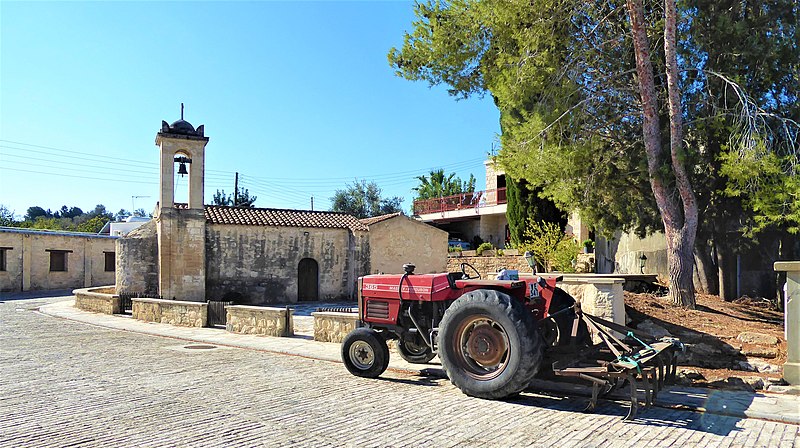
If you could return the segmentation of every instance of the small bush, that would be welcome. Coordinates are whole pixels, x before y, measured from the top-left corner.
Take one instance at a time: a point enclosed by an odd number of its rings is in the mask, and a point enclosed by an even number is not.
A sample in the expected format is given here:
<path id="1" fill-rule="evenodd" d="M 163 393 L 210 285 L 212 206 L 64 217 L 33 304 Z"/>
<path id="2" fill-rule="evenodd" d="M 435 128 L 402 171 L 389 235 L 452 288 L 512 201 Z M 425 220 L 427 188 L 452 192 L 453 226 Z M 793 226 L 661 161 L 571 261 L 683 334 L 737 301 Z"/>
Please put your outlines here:
<path id="1" fill-rule="evenodd" d="M 482 256 L 482 253 L 487 250 L 493 250 L 495 249 L 493 245 L 492 244 L 488 242 L 484 242 L 477 247 L 476 252 L 477 256 Z"/>
<path id="2" fill-rule="evenodd" d="M 541 222 L 531 220 L 527 229 L 524 234 L 525 238 L 520 246 L 520 250 L 531 251 L 537 263 L 547 271 L 575 272 L 572 262 L 577 258 L 581 246 L 575 240 L 564 234 L 559 224 L 541 221 Z"/>

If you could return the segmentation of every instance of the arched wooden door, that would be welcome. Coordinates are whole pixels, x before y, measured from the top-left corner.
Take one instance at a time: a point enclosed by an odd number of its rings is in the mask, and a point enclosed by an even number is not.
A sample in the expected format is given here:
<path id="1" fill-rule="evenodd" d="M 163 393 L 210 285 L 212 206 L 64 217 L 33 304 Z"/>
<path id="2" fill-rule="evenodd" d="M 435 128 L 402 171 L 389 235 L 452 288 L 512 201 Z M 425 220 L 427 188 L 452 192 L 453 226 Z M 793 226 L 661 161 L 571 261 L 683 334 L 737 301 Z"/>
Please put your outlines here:
<path id="1" fill-rule="evenodd" d="M 318 264 L 314 259 L 308 258 L 304 258 L 299 262 L 298 269 L 298 301 L 319 301 L 319 271 Z"/>

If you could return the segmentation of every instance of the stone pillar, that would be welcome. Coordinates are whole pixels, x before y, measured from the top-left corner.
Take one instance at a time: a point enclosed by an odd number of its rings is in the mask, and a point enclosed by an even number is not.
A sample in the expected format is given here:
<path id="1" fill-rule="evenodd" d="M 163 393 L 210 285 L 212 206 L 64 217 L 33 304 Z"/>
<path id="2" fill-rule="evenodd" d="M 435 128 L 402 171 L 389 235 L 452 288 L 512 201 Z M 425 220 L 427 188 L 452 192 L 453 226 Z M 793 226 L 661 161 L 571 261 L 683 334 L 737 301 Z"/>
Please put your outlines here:
<path id="1" fill-rule="evenodd" d="M 787 349 L 788 353 L 787 360 L 783 368 L 783 375 L 785 380 L 793 385 L 800 385 L 800 261 L 785 261 L 773 263 L 775 271 L 782 271 L 787 273 L 787 286 L 786 291 L 787 297 L 785 311 L 785 321 L 787 340 Z"/>
<path id="2" fill-rule="evenodd" d="M 557 285 L 566 291 L 581 303 L 582 310 L 589 314 L 624 326 L 626 324 L 623 286 L 624 278 L 613 277 L 569 274 L 563 276 L 563 281 Z M 600 336 L 594 335 L 593 342 L 601 342 Z M 624 336 L 616 332 L 611 332 L 619 337 Z"/>
<path id="3" fill-rule="evenodd" d="M 29 291 L 31 288 L 31 274 L 33 269 L 32 264 L 32 240 L 30 235 L 23 235 L 22 242 L 22 264 L 21 268 L 22 272 L 22 286 L 21 291 Z"/>

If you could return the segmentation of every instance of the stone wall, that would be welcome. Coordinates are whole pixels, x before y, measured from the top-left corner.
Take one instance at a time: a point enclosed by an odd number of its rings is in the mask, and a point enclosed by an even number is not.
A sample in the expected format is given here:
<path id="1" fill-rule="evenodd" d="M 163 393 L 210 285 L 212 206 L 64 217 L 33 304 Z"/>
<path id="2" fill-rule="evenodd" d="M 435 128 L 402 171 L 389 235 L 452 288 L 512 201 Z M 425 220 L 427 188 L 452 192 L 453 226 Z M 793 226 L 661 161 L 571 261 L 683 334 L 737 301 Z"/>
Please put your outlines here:
<path id="1" fill-rule="evenodd" d="M 505 256 L 474 256 L 451 257 L 447 259 L 447 272 L 460 272 L 460 263 L 468 263 L 476 268 L 481 274 L 482 278 L 488 278 L 493 274 L 504 268 L 507 269 L 516 269 L 522 274 L 531 273 L 531 269 L 528 265 L 526 260 L 521 256 Z"/>
<path id="2" fill-rule="evenodd" d="M 206 245 L 206 221 L 202 204 L 200 208 L 182 209 L 165 207 L 161 207 L 156 218 L 158 233 L 158 250 L 159 294 L 164 297 L 180 300 L 202 302 L 206 301 L 206 259 L 205 255 Z"/>
<path id="3" fill-rule="evenodd" d="M 294 335 L 293 326 L 293 310 L 284 308 L 272 307 L 259 307 L 251 306 L 234 305 L 226 307 L 226 330 L 233 333 L 258 335 L 269 336 L 280 336 L 285 337 Z"/>
<path id="4" fill-rule="evenodd" d="M 336 300 L 354 297 L 357 276 L 365 275 L 369 257 L 368 235 L 364 232 L 353 233 L 346 229 L 337 229 L 228 225 L 207 225 L 206 251 L 207 257 L 206 280 L 207 298 L 219 299 L 236 295 L 238 304 L 261 305 L 280 303 L 295 303 L 298 299 L 298 267 L 301 259 L 310 258 L 317 262 L 319 273 L 319 300 Z"/>
<path id="5" fill-rule="evenodd" d="M 107 314 L 117 314 L 121 313 L 121 302 L 119 296 L 113 294 L 115 287 L 103 287 L 99 288 L 93 288 L 79 289 L 72 291 L 75 296 L 75 307 L 85 311 Z"/>
<path id="6" fill-rule="evenodd" d="M 357 313 L 316 312 L 312 313 L 314 320 L 314 341 L 341 343 L 346 335 L 356 328 L 361 326 Z"/>
<path id="7" fill-rule="evenodd" d="M 207 322 L 207 304 L 198 302 L 181 301 L 141 298 L 134 298 L 132 301 L 132 314 L 135 319 L 147 322 L 152 322 L 163 323 L 177 326 L 194 327 L 205 327 Z"/>
<path id="8" fill-rule="evenodd" d="M 115 252 L 115 237 L 87 233 L 37 230 L 10 228 L 2 228 L 0 232 L 0 250 L 4 251 L 6 258 L 5 271 L 0 271 L 0 291 L 7 292 L 38 290 L 71 289 L 113 284 L 115 275 L 114 271 L 105 271 L 105 252 Z M 51 251 L 66 251 L 66 271 L 50 271 Z"/>
<path id="9" fill-rule="evenodd" d="M 117 240 L 116 247 L 116 293 L 158 293 L 158 245 L 156 224 L 154 220 L 150 221 Z"/>
<path id="10" fill-rule="evenodd" d="M 403 263 L 413 263 L 416 267 L 416 273 L 422 274 L 444 272 L 446 266 L 448 238 L 447 232 L 408 217 L 400 215 L 374 224 L 369 226 L 370 254 L 370 272 L 375 273 L 403 273 Z"/>

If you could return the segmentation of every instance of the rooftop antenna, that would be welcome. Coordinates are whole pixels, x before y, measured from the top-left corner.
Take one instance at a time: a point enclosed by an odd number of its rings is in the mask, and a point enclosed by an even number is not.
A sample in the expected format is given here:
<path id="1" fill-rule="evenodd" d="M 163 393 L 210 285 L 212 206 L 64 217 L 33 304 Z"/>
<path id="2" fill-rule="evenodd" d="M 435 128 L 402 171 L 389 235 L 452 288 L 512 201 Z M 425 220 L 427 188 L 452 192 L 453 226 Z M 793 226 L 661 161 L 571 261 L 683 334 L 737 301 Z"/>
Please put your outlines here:
<path id="1" fill-rule="evenodd" d="M 133 195 L 131 196 L 132 202 L 132 208 L 131 213 L 132 215 L 135 211 L 136 210 L 135 205 L 135 199 L 140 198 L 149 198 L 152 196 L 143 196 L 137 195 Z"/>
<path id="2" fill-rule="evenodd" d="M 184 120 L 184 104 L 182 101 L 181 106 L 181 120 Z"/>

